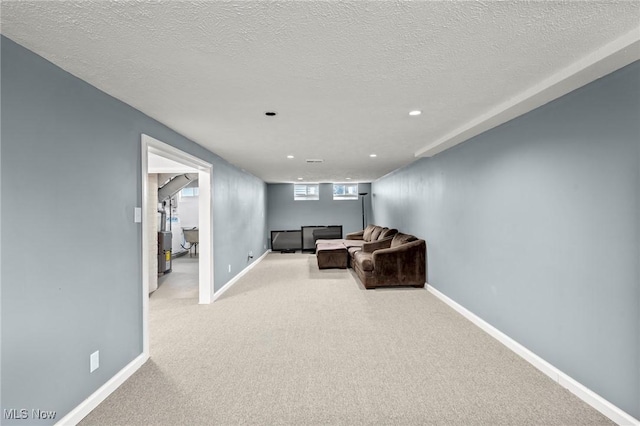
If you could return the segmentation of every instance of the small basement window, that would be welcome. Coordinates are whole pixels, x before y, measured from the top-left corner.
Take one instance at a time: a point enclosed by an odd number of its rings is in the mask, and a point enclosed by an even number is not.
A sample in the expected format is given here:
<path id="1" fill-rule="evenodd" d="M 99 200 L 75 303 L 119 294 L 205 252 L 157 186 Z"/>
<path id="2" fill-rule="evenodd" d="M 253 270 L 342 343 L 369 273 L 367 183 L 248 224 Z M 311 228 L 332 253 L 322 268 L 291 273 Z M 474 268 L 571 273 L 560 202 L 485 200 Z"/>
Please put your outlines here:
<path id="1" fill-rule="evenodd" d="M 358 184 L 351 184 L 333 183 L 333 200 L 358 200 Z"/>
<path id="2" fill-rule="evenodd" d="M 319 184 L 294 184 L 294 200 L 319 200 Z"/>
<path id="3" fill-rule="evenodd" d="M 180 193 L 181 197 L 195 197 L 199 195 L 199 188 L 197 187 L 186 187 L 182 189 Z"/>

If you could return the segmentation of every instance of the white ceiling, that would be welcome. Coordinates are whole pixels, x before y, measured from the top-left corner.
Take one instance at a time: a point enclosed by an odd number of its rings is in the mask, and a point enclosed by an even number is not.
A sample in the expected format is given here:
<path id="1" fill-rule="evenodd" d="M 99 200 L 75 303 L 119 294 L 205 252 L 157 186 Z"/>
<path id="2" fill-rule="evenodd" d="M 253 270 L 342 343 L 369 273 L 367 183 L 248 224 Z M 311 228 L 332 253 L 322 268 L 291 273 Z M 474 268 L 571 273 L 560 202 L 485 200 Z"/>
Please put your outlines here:
<path id="1" fill-rule="evenodd" d="M 30 1 L 1 2 L 1 33 L 105 92 L 138 109 L 267 182 L 316 181 L 372 181 L 425 155 L 432 155 L 640 58 L 640 1 L 369 2 L 163 1 Z M 323 164 L 305 164 L 305 158 L 324 158 Z M 420 109 L 424 114 L 410 118 L 409 110 Z M 265 117 L 265 110 L 279 112 L 275 118 Z"/>

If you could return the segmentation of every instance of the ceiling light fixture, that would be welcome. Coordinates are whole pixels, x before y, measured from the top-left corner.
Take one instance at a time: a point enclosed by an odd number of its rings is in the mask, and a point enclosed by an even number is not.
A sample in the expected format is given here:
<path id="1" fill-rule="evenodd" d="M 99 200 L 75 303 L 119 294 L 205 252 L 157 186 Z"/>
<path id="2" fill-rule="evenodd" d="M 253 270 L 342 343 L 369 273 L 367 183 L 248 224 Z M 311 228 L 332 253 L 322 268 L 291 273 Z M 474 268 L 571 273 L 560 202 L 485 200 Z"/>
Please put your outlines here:
<path id="1" fill-rule="evenodd" d="M 370 157 L 373 158 L 377 157 L 377 155 L 375 154 L 370 154 Z"/>
<path id="2" fill-rule="evenodd" d="M 421 115 L 422 111 L 418 110 L 412 110 L 414 111 L 410 111 L 409 114 L 411 116 L 416 116 Z"/>
<path id="3" fill-rule="evenodd" d="M 287 155 L 288 160 L 289 159 L 293 159 L 295 157 L 292 155 Z"/>
<path id="4" fill-rule="evenodd" d="M 351 179 L 350 177 L 348 177 L 344 179 L 348 180 L 352 180 Z"/>
<path id="5" fill-rule="evenodd" d="M 298 177 L 297 180 L 299 180 L 299 181 L 304 179 L 302 177 Z"/>
<path id="6" fill-rule="evenodd" d="M 264 115 L 271 117 L 275 116 L 278 114 L 274 111 L 268 111 L 264 113 L 266 114 Z"/>

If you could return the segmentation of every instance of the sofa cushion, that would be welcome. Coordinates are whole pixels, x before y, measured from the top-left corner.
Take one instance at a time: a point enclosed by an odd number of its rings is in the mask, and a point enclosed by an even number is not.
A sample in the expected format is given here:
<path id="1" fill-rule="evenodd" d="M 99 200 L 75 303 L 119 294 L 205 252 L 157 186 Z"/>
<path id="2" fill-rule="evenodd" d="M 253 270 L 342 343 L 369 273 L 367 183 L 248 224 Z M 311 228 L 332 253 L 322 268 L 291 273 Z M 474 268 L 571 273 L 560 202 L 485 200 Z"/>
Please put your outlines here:
<path id="1" fill-rule="evenodd" d="M 364 230 L 363 236 L 363 240 L 366 241 L 370 241 L 371 235 L 376 226 L 374 225 L 368 225 Z"/>
<path id="2" fill-rule="evenodd" d="M 383 230 L 384 228 L 380 226 L 376 226 L 373 230 L 370 236 L 370 239 L 366 240 L 367 241 L 376 241 Z"/>
<path id="3" fill-rule="evenodd" d="M 363 240 L 346 240 L 342 243 L 348 248 L 355 247 L 361 248 L 363 244 L 367 243 Z"/>
<path id="4" fill-rule="evenodd" d="M 398 230 L 396 229 L 391 229 L 384 227 L 378 238 L 378 240 L 381 240 L 387 237 L 392 236 L 398 233 Z"/>
<path id="5" fill-rule="evenodd" d="M 386 238 L 375 240 L 377 241 L 365 242 L 362 246 L 362 250 L 366 252 L 372 253 L 376 250 L 389 248 L 391 243 L 392 237 L 386 237 Z"/>
<path id="6" fill-rule="evenodd" d="M 354 254 L 355 260 L 358 264 L 361 270 L 366 271 L 373 271 L 373 264 L 372 253 L 367 253 L 363 251 L 359 251 Z"/>
<path id="7" fill-rule="evenodd" d="M 348 258 L 347 248 L 341 243 L 320 243 L 316 249 L 316 256 L 319 269 L 335 268 L 339 268 L 343 269 L 347 268 Z"/>
<path id="8" fill-rule="evenodd" d="M 362 246 L 350 246 L 352 247 L 348 247 L 348 252 L 350 256 L 354 256 L 352 255 L 357 251 L 358 251 L 362 250 Z"/>
<path id="9" fill-rule="evenodd" d="M 348 233 L 345 237 L 345 239 L 350 240 L 362 240 L 363 238 L 363 236 L 364 230 L 360 230 L 360 231 Z"/>
<path id="10" fill-rule="evenodd" d="M 345 244 L 346 239 L 319 239 L 315 241 L 315 244 L 316 248 L 317 248 L 319 244 L 333 244 L 337 243 L 341 244 Z"/>
<path id="11" fill-rule="evenodd" d="M 395 234 L 391 242 L 391 248 L 397 247 L 403 244 L 413 241 L 417 240 L 417 237 L 413 236 L 413 235 L 401 233 L 396 233 L 398 234 Z"/>

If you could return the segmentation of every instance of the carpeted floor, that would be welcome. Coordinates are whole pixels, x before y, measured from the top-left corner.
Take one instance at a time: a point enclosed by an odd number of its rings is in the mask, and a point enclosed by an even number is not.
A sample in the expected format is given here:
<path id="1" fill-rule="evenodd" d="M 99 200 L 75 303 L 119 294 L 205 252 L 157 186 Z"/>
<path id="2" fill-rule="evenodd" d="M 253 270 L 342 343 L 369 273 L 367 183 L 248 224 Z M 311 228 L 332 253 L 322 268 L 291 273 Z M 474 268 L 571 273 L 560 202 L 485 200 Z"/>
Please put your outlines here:
<path id="1" fill-rule="evenodd" d="M 197 305 L 195 299 L 152 298 L 150 311 L 151 359 L 122 386 L 83 420 L 82 425 L 189 425 L 206 424 L 307 425 L 334 424 L 351 425 L 374 424 L 389 425 L 603 425 L 612 423 L 424 290 L 414 288 L 365 290 L 349 270 L 318 270 L 313 255 L 271 253 L 212 305 Z"/>

